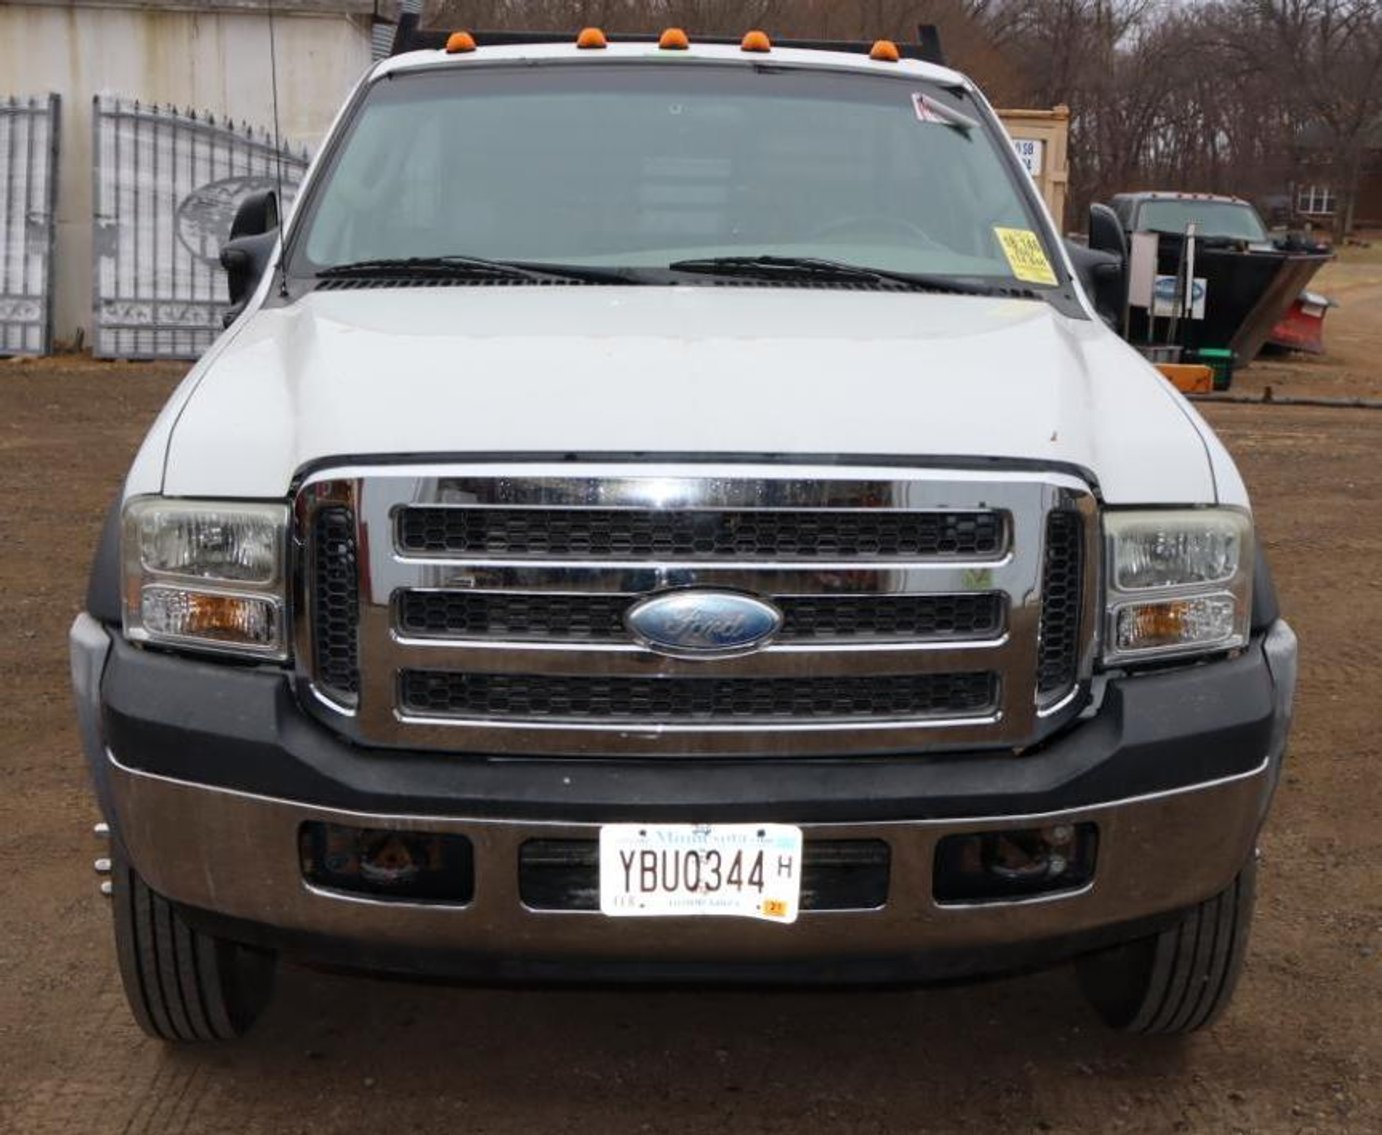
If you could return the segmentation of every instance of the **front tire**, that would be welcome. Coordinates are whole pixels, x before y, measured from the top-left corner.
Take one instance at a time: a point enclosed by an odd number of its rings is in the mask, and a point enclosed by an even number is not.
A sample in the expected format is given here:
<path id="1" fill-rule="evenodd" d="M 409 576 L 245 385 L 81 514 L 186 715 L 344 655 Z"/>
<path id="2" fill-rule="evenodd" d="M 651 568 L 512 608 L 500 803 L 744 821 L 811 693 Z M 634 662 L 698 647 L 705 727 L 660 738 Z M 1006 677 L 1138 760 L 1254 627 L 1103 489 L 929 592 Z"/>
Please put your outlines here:
<path id="1" fill-rule="evenodd" d="M 275 957 L 204 933 L 191 926 L 172 903 L 150 888 L 114 847 L 111 872 L 115 938 L 120 976 L 134 1018 L 147 1035 L 173 1043 L 228 1041 L 243 1035 L 262 1012 L 272 994 Z"/>
<path id="2" fill-rule="evenodd" d="M 1231 1000 L 1242 968 L 1255 901 L 1256 862 L 1254 858 L 1226 890 L 1193 908 L 1177 925 L 1155 935 L 1078 959 L 1077 972 L 1083 993 L 1106 1023 L 1121 1031 L 1146 1035 L 1175 1035 L 1193 1032 L 1217 1020 Z"/>

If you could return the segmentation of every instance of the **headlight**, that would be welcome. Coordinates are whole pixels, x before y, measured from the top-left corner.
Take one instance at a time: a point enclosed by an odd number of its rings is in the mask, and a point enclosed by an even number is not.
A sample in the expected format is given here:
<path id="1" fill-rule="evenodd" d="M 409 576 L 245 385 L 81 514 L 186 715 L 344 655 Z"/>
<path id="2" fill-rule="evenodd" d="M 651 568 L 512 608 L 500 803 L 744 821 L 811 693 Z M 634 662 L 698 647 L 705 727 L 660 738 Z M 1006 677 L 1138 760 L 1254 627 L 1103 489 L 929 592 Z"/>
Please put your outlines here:
<path id="1" fill-rule="evenodd" d="M 125 633 L 130 640 L 173 644 L 278 660 L 288 658 L 288 641 L 285 562 L 288 525 L 287 505 L 189 501 L 151 497 L 134 499 L 125 506 L 123 518 L 123 609 Z"/>
<path id="2" fill-rule="evenodd" d="M 1105 661 L 1113 663 L 1230 649 L 1245 645 L 1249 634 L 1253 557 L 1252 523 L 1244 512 L 1224 509 L 1106 512 L 1104 519 L 1108 589 Z"/>

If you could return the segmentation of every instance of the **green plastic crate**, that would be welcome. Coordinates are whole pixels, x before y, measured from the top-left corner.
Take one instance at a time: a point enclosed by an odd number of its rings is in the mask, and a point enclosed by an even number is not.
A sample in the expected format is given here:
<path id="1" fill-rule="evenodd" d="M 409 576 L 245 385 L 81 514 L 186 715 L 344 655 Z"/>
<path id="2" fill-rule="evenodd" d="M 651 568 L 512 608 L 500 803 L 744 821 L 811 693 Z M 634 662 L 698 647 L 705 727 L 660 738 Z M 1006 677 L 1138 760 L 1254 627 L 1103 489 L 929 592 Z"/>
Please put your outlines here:
<path id="1" fill-rule="evenodd" d="M 1234 351 L 1226 348 L 1201 348 L 1191 353 L 1193 361 L 1211 367 L 1214 373 L 1213 386 L 1216 391 L 1222 391 L 1230 388 L 1235 360 Z"/>

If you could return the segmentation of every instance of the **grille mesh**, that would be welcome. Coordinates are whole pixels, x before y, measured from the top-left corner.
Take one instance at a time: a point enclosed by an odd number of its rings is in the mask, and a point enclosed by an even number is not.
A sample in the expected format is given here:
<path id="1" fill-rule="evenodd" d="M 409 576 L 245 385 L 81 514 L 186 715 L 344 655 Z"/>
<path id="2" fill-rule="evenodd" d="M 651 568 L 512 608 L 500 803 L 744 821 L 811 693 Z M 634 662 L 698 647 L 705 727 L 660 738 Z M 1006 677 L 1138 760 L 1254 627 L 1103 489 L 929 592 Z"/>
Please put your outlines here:
<path id="1" fill-rule="evenodd" d="M 352 698 L 359 693 L 358 648 L 358 618 L 359 600 L 354 514 L 347 508 L 327 507 L 316 514 L 313 528 L 313 579 L 312 610 L 314 633 L 315 667 L 318 684 L 327 691 Z"/>
<path id="2" fill-rule="evenodd" d="M 932 674 L 876 677 L 768 678 L 737 679 L 538 676 L 407 670 L 400 673 L 401 703 L 407 712 L 431 716 L 522 720 L 709 721 L 854 720 L 973 716 L 992 709 L 997 702 L 997 677 L 991 673 Z"/>
<path id="3" fill-rule="evenodd" d="M 1038 693 L 1048 702 L 1073 687 L 1077 674 L 1080 630 L 1081 582 L 1083 571 L 1083 533 L 1081 518 L 1074 512 L 1058 511 L 1050 514 L 1047 519 L 1038 658 Z"/>
<path id="4" fill-rule="evenodd" d="M 399 596 L 397 624 L 404 633 L 419 637 L 600 642 L 632 642 L 623 620 L 629 608 L 645 596 L 627 595 L 410 591 Z M 785 617 L 777 640 L 848 641 L 862 642 L 992 638 L 1001 631 L 1004 621 L 1004 598 L 997 593 L 903 596 L 886 595 L 779 597 L 773 600 Z"/>
<path id="5" fill-rule="evenodd" d="M 1004 550 L 1005 526 L 1002 513 L 990 510 L 921 512 L 874 510 L 672 510 L 425 507 L 415 506 L 400 511 L 396 535 L 398 547 L 406 553 L 565 558 L 616 557 L 794 559 L 957 557 L 998 555 Z"/>
<path id="6" fill-rule="evenodd" d="M 625 613 L 638 597 L 633 595 L 592 595 L 438 592 L 413 592 L 400 595 L 397 617 L 400 630 L 414 636 L 483 639 L 555 639 L 575 641 L 610 641 L 630 639 L 622 621 Z"/>
<path id="7" fill-rule="evenodd" d="M 993 637 L 1002 630 L 1005 616 L 1004 597 L 995 593 L 953 594 L 954 595 L 789 597 L 776 601 L 786 617 L 782 638 L 857 641 L 964 639 Z"/>

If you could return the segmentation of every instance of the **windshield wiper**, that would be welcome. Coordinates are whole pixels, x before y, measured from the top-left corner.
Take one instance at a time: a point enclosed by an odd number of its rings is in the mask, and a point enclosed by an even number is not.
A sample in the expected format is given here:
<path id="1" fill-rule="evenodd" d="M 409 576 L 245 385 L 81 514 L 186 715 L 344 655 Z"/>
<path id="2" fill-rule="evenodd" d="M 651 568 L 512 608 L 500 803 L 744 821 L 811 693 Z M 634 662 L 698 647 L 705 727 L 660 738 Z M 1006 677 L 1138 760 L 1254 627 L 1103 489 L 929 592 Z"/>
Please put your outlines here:
<path id="1" fill-rule="evenodd" d="M 454 278 L 484 278 L 518 280 L 533 282 L 570 281 L 597 283 L 637 283 L 626 270 L 573 265 L 528 263 L 459 255 L 370 259 L 325 268 L 315 273 L 318 279 L 377 278 L 415 279 L 435 277 Z"/>
<path id="2" fill-rule="evenodd" d="M 909 273 L 869 267 L 823 258 L 761 255 L 757 256 L 730 256 L 680 260 L 667 265 L 670 271 L 768 280 L 785 279 L 867 283 L 898 286 L 915 290 L 991 296 L 996 295 L 1041 298 L 1038 292 L 1020 285 L 986 284 L 947 276 Z"/>

